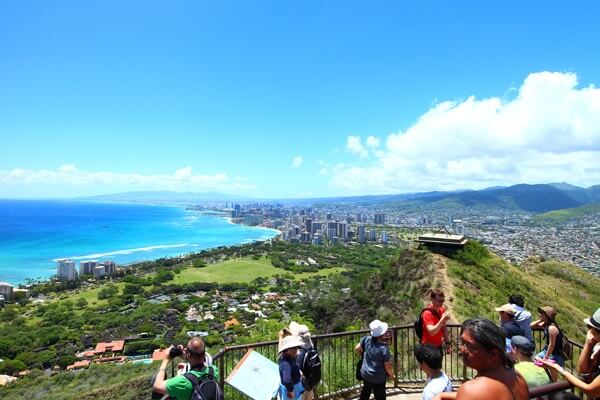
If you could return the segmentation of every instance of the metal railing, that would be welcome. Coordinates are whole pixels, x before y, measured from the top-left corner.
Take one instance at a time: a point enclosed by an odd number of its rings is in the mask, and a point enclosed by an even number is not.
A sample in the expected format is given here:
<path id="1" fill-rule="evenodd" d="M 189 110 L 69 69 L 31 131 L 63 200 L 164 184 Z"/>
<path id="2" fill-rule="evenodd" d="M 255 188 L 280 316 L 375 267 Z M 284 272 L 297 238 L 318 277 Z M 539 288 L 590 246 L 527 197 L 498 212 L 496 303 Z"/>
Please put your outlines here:
<path id="1" fill-rule="evenodd" d="M 368 334 L 368 330 L 355 331 L 312 336 L 313 344 L 318 351 L 322 361 L 322 380 L 315 390 L 315 399 L 346 398 L 359 390 L 362 385 L 355 377 L 355 368 L 359 358 L 354 349 L 362 337 Z M 394 388 L 421 388 L 425 382 L 426 376 L 421 370 L 413 354 L 413 348 L 418 342 L 413 325 L 391 326 L 392 339 L 390 348 L 396 380 L 392 383 Z M 218 366 L 221 384 L 225 391 L 225 399 L 248 399 L 229 385 L 224 385 L 224 380 L 232 371 L 247 351 L 251 349 L 276 362 L 278 341 L 272 341 L 225 347 L 216 354 L 213 363 Z M 475 375 L 474 371 L 463 364 L 459 351 L 460 324 L 448 324 L 448 330 L 450 341 L 443 360 L 443 370 L 453 382 L 460 383 L 470 379 Z M 566 360 L 565 368 L 573 373 L 582 345 L 572 342 L 573 346 L 573 354 L 570 360 Z M 537 351 L 541 351 L 544 344 L 542 331 L 534 331 L 534 339 Z"/>

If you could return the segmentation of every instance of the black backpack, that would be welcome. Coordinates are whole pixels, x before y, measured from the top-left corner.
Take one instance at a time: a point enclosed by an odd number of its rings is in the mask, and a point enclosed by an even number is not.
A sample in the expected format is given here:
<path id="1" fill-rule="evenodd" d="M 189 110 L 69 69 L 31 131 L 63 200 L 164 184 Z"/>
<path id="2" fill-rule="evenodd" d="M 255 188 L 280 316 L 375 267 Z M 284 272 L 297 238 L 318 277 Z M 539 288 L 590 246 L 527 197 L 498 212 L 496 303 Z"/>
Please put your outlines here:
<path id="1" fill-rule="evenodd" d="M 321 380 L 321 361 L 317 351 L 313 348 L 305 351 L 303 356 L 301 370 L 303 374 L 303 385 L 306 390 L 312 390 Z"/>
<path id="2" fill-rule="evenodd" d="M 439 314 L 438 313 L 435 309 L 431 308 L 424 308 L 420 313 L 418 318 L 415 320 L 414 324 L 414 328 L 416 335 L 419 339 L 420 342 L 423 336 L 423 312 L 427 310 L 431 311 L 436 317 L 440 318 Z"/>
<path id="3" fill-rule="evenodd" d="M 184 377 L 188 379 L 192 384 L 193 388 L 193 393 L 189 400 L 224 400 L 224 395 L 221 388 L 215 379 L 213 366 L 208 366 L 208 373 L 200 379 L 190 372 L 184 374 Z"/>

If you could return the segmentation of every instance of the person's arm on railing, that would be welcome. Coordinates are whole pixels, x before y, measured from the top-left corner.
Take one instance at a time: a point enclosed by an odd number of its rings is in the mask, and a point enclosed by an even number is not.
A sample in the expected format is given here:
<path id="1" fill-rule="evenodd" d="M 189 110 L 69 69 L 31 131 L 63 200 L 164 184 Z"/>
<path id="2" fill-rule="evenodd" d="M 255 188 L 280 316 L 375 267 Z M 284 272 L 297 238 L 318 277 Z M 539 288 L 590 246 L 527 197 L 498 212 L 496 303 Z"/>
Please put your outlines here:
<path id="1" fill-rule="evenodd" d="M 539 319 L 535 321 L 533 321 L 530 325 L 530 327 L 533 329 L 540 329 L 544 327 L 544 325 L 543 320 Z"/>
<path id="2" fill-rule="evenodd" d="M 564 369 L 558 364 L 549 362 L 543 359 L 537 358 L 537 360 L 543 364 L 544 368 L 548 368 L 553 369 L 561 375 L 570 383 L 574 386 L 580 389 L 585 393 L 590 396 L 595 397 L 600 395 L 600 376 L 597 377 L 589 384 L 583 381 L 568 371 Z"/>
<path id="3" fill-rule="evenodd" d="M 363 351 L 363 349 L 361 344 L 360 342 L 356 345 L 355 350 L 355 352 L 360 355 L 362 355 Z"/>
<path id="4" fill-rule="evenodd" d="M 597 342 L 594 333 L 590 327 L 587 332 L 586 337 L 583 348 L 581 352 L 578 360 L 577 369 L 580 374 L 589 374 L 594 364 L 592 359 L 592 355 L 594 347 Z"/>
<path id="5" fill-rule="evenodd" d="M 457 392 L 443 392 L 434 397 L 432 400 L 455 400 L 457 395 Z"/>

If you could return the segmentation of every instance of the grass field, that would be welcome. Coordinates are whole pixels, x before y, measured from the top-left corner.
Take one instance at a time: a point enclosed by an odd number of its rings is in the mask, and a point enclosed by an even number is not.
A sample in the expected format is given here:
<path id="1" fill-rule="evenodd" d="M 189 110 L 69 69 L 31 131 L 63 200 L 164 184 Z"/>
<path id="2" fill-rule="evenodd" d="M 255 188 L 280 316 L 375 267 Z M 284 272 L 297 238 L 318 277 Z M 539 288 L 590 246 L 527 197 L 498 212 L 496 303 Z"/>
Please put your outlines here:
<path id="1" fill-rule="evenodd" d="M 292 274 L 291 273 L 282 269 L 274 267 L 271 263 L 269 258 L 264 257 L 258 260 L 249 257 L 212 264 L 203 268 L 187 267 L 171 281 L 166 283 L 173 283 L 180 284 L 196 282 L 237 283 L 248 283 L 257 277 L 263 277 L 267 278 L 276 275 Z M 293 274 L 295 279 L 305 279 L 315 275 L 325 276 L 341 272 L 345 268 L 337 267 L 322 270 L 317 272 Z"/>
<path id="2" fill-rule="evenodd" d="M 98 293 L 109 284 L 104 284 L 93 289 L 82 290 L 82 291 L 70 294 L 64 298 L 60 298 L 61 301 L 70 300 L 75 303 L 79 298 L 83 298 L 87 301 L 89 305 L 100 306 L 107 304 L 107 300 L 98 300 Z M 123 287 L 126 283 L 121 282 L 113 284 L 119 289 L 119 293 L 121 293 Z"/>

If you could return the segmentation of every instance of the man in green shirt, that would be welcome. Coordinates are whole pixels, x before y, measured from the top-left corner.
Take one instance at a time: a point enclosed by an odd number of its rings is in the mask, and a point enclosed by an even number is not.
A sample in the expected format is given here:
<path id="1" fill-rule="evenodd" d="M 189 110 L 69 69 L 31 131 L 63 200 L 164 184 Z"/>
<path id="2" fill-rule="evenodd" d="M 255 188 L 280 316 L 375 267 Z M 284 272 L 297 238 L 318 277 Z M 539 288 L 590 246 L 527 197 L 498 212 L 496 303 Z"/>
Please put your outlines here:
<path id="1" fill-rule="evenodd" d="M 548 374 L 544 368 L 536 365 L 532 361 L 532 356 L 535 348 L 535 344 L 525 337 L 520 335 L 516 335 L 511 338 L 511 353 L 512 357 L 515 361 L 515 370 L 521 374 L 525 379 L 529 389 L 547 384 L 551 382 Z"/>
<path id="2" fill-rule="evenodd" d="M 167 351 L 159 369 L 153 387 L 154 391 L 163 394 L 168 394 L 172 400 L 189 400 L 193 392 L 193 385 L 185 376 L 181 375 L 165 380 L 165 372 L 168 364 L 171 360 L 170 356 L 173 345 Z M 200 380 L 209 374 L 209 368 L 213 370 L 214 379 L 218 381 L 218 370 L 212 366 L 209 367 L 205 365 L 205 345 L 203 341 L 200 337 L 194 337 L 188 343 L 186 347 L 180 346 L 179 347 L 183 354 L 190 364 L 190 372 Z"/>

